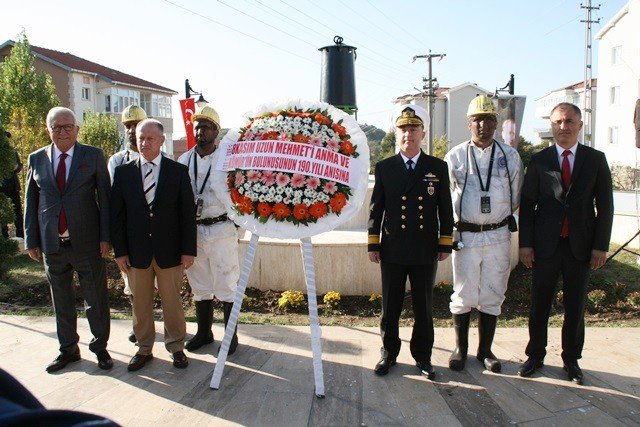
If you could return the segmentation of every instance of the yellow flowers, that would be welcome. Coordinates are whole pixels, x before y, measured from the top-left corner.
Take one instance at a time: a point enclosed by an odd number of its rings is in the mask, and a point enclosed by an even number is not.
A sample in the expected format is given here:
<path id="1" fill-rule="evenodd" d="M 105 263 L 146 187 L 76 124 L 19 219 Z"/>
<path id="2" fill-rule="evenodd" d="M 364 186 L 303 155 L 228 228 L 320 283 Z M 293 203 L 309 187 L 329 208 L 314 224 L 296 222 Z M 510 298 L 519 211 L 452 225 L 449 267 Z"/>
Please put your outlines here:
<path id="1" fill-rule="evenodd" d="M 328 305 L 331 309 L 335 309 L 339 306 L 341 299 L 341 295 L 337 292 L 333 291 L 329 291 L 323 298 L 323 300 L 324 304 Z"/>
<path id="2" fill-rule="evenodd" d="M 289 290 L 283 292 L 278 300 L 278 306 L 284 309 L 289 308 L 293 308 L 293 309 L 301 307 L 304 305 L 305 301 L 303 293 L 299 291 Z"/>

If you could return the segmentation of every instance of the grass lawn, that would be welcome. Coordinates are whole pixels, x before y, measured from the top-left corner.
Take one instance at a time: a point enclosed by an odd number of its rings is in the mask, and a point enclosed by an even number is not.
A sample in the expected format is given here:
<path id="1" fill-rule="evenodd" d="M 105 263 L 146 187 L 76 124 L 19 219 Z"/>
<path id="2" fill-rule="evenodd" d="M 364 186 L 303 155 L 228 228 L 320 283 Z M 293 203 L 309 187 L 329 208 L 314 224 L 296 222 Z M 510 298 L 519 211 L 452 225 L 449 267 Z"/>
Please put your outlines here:
<path id="1" fill-rule="evenodd" d="M 629 294 L 640 291 L 640 266 L 635 255 L 622 251 L 602 268 L 592 273 L 589 291 L 600 290 L 605 292 L 590 293 L 586 318 L 587 326 L 640 326 L 640 306 L 629 303 Z M 8 272 L 0 281 L 0 313 L 35 315 L 52 315 L 51 298 L 42 265 L 31 260 L 24 254 L 13 257 L 8 264 Z M 303 325 L 308 324 L 307 305 L 287 310 L 278 307 L 278 301 L 282 292 L 272 291 L 263 291 L 249 288 L 246 293 L 240 318 L 240 323 L 263 324 L 282 324 Z M 332 308 L 324 304 L 321 295 L 318 301 L 321 325 L 367 326 L 378 326 L 380 313 L 379 302 L 369 302 L 369 296 L 342 296 L 337 307 Z M 508 327 L 527 327 L 531 280 L 531 271 L 519 264 L 512 272 L 499 326 Z M 128 299 L 122 293 L 123 282 L 115 264 L 110 258 L 107 263 L 107 272 L 110 303 L 113 318 L 131 318 L 131 309 Z M 435 325 L 441 327 L 451 325 L 448 303 L 451 290 L 451 283 L 439 283 L 434 290 L 433 308 Z M 188 283 L 185 277 L 182 292 L 187 321 L 195 321 L 195 312 Z M 560 293 L 552 310 L 550 326 L 560 326 L 562 321 L 562 306 Z M 401 323 L 407 326 L 412 324 L 411 302 L 409 295 L 405 300 Z M 216 301 L 215 322 L 222 322 L 222 305 Z M 78 294 L 78 311 L 82 314 L 83 300 Z M 156 308 L 160 309 L 160 300 L 156 299 Z M 618 246 L 612 245 L 612 253 Z"/>

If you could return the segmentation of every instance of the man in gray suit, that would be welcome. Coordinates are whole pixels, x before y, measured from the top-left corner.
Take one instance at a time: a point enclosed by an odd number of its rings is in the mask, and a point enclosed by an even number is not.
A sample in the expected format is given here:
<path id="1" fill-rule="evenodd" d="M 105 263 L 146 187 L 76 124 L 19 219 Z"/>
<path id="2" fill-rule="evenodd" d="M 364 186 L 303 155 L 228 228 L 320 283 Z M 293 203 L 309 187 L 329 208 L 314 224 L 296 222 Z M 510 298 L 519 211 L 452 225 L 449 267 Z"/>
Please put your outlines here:
<path id="1" fill-rule="evenodd" d="M 30 257 L 37 261 L 44 259 L 45 270 L 50 286 L 56 318 L 58 339 L 60 344 L 60 354 L 47 367 L 47 372 L 51 373 L 64 368 L 67 364 L 80 360 L 76 326 L 77 322 L 73 273 L 77 272 L 81 290 L 85 303 L 87 317 L 93 337 L 89 345 L 90 350 L 96 354 L 99 368 L 107 370 L 112 368 L 113 362 L 106 348 L 110 329 L 110 320 L 104 258 L 109 254 L 111 247 L 109 241 L 109 215 L 110 181 L 103 152 L 98 148 L 78 143 L 76 139 L 79 129 L 73 112 L 67 108 L 55 107 L 47 115 L 47 129 L 53 143 L 29 154 L 25 204 L 25 246 Z"/>

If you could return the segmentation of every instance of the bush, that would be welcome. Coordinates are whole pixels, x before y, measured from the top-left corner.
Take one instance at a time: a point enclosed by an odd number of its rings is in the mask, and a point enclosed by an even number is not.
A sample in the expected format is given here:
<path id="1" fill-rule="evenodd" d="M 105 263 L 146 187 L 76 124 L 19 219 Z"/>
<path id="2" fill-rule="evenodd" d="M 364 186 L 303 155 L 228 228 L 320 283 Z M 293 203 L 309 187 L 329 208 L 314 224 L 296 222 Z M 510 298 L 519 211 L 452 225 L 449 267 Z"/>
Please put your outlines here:
<path id="1" fill-rule="evenodd" d="M 640 292 L 631 292 L 627 297 L 627 304 L 632 307 L 635 308 L 639 308 L 640 306 Z"/>
<path id="2" fill-rule="evenodd" d="M 435 285 L 435 291 L 439 293 L 447 296 L 452 294 L 453 292 L 453 286 L 452 282 L 445 281 L 441 281 Z"/>
<path id="3" fill-rule="evenodd" d="M 380 308 L 382 303 L 382 297 L 380 294 L 372 293 L 370 296 L 368 301 L 372 304 L 377 308 Z"/>
<path id="4" fill-rule="evenodd" d="M 604 290 L 600 289 L 596 289 L 591 291 L 587 293 L 587 298 L 592 305 L 597 309 L 601 308 L 602 304 L 605 300 L 607 296 L 606 292 Z"/>
<path id="5" fill-rule="evenodd" d="M 302 292 L 292 290 L 288 290 L 283 292 L 278 300 L 278 306 L 283 309 L 294 309 L 303 307 L 305 301 Z"/>
<path id="6" fill-rule="evenodd" d="M 333 291 L 329 291 L 323 298 L 323 300 L 324 304 L 328 305 L 331 309 L 337 309 L 339 305 L 341 300 L 341 295 L 337 292 Z"/>

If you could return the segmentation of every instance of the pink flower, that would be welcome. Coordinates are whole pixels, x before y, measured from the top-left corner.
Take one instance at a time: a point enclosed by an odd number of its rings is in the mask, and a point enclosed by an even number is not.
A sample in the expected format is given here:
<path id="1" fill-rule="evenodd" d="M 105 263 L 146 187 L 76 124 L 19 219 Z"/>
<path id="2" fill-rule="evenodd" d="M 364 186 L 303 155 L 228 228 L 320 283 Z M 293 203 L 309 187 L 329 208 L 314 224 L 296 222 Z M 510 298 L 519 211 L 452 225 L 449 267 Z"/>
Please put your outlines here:
<path id="1" fill-rule="evenodd" d="M 235 187 L 239 187 L 240 186 L 245 182 L 245 178 L 242 172 L 236 172 L 235 177 Z"/>
<path id="2" fill-rule="evenodd" d="M 256 133 L 252 131 L 248 130 L 248 131 L 244 133 L 243 140 L 250 141 L 254 139 L 256 135 Z"/>
<path id="3" fill-rule="evenodd" d="M 322 145 L 322 140 L 320 137 L 314 136 L 309 139 L 309 144 L 315 146 L 321 147 Z"/>
<path id="4" fill-rule="evenodd" d="M 281 187 L 283 187 L 287 185 L 290 181 L 290 179 L 288 175 L 284 173 L 277 173 L 276 176 L 275 180 L 277 185 Z"/>
<path id="5" fill-rule="evenodd" d="M 280 133 L 277 137 L 278 140 L 285 141 L 289 141 L 289 135 L 286 133 Z"/>
<path id="6" fill-rule="evenodd" d="M 306 182 L 306 180 L 304 176 L 300 174 L 294 174 L 291 179 L 291 186 L 294 188 L 299 188 L 305 186 Z"/>
<path id="7" fill-rule="evenodd" d="M 275 182 L 276 178 L 275 175 L 276 175 L 274 171 L 266 170 L 262 172 L 262 176 L 261 180 L 264 184 L 268 186 L 272 186 Z"/>
<path id="8" fill-rule="evenodd" d="M 320 179 L 314 176 L 312 176 L 307 179 L 307 188 L 315 190 L 320 184 Z"/>
<path id="9" fill-rule="evenodd" d="M 323 190 L 325 193 L 333 195 L 337 190 L 337 186 L 335 182 L 331 181 L 329 181 L 324 185 Z"/>
<path id="10" fill-rule="evenodd" d="M 335 152 L 339 151 L 340 146 L 338 142 L 334 139 L 332 138 L 328 140 L 327 144 L 327 148 Z"/>
<path id="11" fill-rule="evenodd" d="M 247 177 L 248 181 L 254 183 L 259 181 L 261 176 L 261 174 L 259 171 L 253 170 L 249 170 L 247 173 Z"/>

